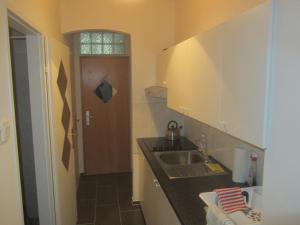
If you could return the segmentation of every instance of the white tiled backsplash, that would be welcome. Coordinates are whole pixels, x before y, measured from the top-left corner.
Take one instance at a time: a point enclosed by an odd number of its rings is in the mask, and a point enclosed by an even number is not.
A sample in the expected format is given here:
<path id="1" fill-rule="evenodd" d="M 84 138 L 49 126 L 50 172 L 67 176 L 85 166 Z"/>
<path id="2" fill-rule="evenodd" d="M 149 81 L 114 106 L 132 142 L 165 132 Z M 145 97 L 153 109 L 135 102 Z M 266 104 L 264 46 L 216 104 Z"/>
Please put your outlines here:
<path id="1" fill-rule="evenodd" d="M 185 117 L 184 122 L 184 132 L 186 137 L 196 144 L 201 139 L 201 135 L 204 134 L 206 135 L 207 145 L 209 153 L 212 156 L 229 169 L 232 170 L 233 166 L 234 148 L 239 147 L 254 152 L 258 155 L 257 168 L 257 181 L 258 185 L 262 185 L 263 175 L 264 151 L 254 146 L 248 144 L 227 134 L 198 121 Z"/>
<path id="2" fill-rule="evenodd" d="M 261 185 L 263 180 L 263 173 L 264 151 L 254 146 L 250 145 L 219 130 L 200 122 L 184 116 L 170 109 L 166 105 L 166 101 L 161 99 L 156 99 L 150 98 L 149 102 L 133 104 L 133 115 L 135 119 L 133 125 L 133 143 L 136 143 L 134 139 L 141 137 L 149 137 L 164 136 L 165 134 L 167 124 L 169 120 L 176 120 L 179 124 L 183 125 L 183 129 L 181 133 L 197 145 L 197 141 L 201 140 L 201 135 L 205 134 L 207 142 L 207 146 L 210 154 L 229 169 L 232 170 L 233 166 L 233 154 L 236 147 L 247 149 L 251 152 L 255 152 L 258 156 L 257 167 L 257 179 L 258 185 Z M 133 148 L 133 153 L 135 153 L 137 148 L 137 143 Z"/>

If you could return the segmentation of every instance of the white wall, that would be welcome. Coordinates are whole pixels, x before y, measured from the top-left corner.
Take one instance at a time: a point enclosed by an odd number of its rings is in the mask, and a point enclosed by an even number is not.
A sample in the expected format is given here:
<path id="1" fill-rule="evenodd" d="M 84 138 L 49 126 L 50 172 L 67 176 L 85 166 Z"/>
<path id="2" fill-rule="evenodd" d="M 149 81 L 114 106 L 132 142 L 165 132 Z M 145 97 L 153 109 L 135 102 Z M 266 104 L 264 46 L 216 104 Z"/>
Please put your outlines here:
<path id="1" fill-rule="evenodd" d="M 48 36 L 55 38 L 62 41 L 63 37 L 60 30 L 60 15 L 59 6 L 60 0 L 45 0 L 41 1 L 37 0 L 3 0 L 6 4 L 7 8 L 13 12 L 35 28 L 41 32 L 42 32 Z"/>
<path id="2" fill-rule="evenodd" d="M 300 179 L 299 181 L 300 167 L 299 133 L 300 127 L 300 106 L 299 102 L 300 92 L 300 27 L 299 23 L 300 15 L 300 0 L 274 0 L 275 8 L 274 32 L 275 36 L 273 52 L 274 57 L 273 61 L 272 86 L 270 114 L 270 128 L 268 149 L 266 152 L 265 160 L 263 200 L 263 225 L 299 225 L 300 217 Z"/>
<path id="3" fill-rule="evenodd" d="M 264 150 L 263 150 L 231 136 L 215 128 L 209 126 L 199 121 L 186 117 L 184 121 L 185 131 L 185 135 L 193 142 L 197 145 L 201 139 L 201 135 L 204 134 L 206 135 L 207 144 L 210 156 L 211 155 L 229 169 L 232 170 L 234 162 L 234 148 L 241 148 L 249 151 L 249 164 L 244 167 L 250 167 L 250 154 L 255 152 L 258 156 L 257 165 L 257 184 L 262 186 L 263 180 L 264 154 L 265 154 Z"/>

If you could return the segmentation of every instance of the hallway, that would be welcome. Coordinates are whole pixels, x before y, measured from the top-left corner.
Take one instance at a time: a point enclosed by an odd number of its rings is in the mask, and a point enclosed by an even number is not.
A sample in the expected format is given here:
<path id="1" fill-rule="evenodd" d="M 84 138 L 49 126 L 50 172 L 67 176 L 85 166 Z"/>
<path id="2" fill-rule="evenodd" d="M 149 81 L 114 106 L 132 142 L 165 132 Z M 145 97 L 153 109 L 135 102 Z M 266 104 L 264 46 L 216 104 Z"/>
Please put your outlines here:
<path id="1" fill-rule="evenodd" d="M 124 173 L 120 174 L 105 175 L 85 176 L 80 176 L 79 187 L 77 195 L 78 213 L 78 224 L 81 225 L 145 225 L 143 216 L 140 205 L 132 205 L 131 201 L 132 185 L 132 173 Z"/>

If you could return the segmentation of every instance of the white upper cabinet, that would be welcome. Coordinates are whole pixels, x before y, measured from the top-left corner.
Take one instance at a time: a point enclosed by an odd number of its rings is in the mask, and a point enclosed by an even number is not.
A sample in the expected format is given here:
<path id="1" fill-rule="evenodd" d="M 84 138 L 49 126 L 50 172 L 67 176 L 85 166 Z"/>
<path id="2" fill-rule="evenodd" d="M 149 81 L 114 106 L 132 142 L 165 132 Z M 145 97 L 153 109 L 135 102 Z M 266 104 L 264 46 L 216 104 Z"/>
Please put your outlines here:
<path id="1" fill-rule="evenodd" d="M 156 77 L 157 81 L 157 85 L 163 87 L 167 87 L 167 71 L 168 67 L 167 65 L 170 61 L 171 53 L 170 51 L 164 50 L 158 55 L 157 66 L 157 75 Z"/>
<path id="2" fill-rule="evenodd" d="M 183 105 L 187 106 L 188 102 L 186 100 L 187 93 L 184 92 L 188 91 L 184 89 L 184 83 L 187 82 L 186 69 L 185 65 L 186 59 L 185 57 L 186 53 L 185 43 L 181 43 L 176 46 L 169 49 L 164 53 L 170 59 L 166 64 L 166 70 L 165 68 L 166 73 L 168 93 L 167 100 L 168 107 L 177 111 L 183 113 L 182 109 Z"/>
<path id="3" fill-rule="evenodd" d="M 270 62 L 269 52 L 270 40 L 270 9 L 269 3 L 265 3 L 229 21 L 201 34 L 187 40 L 161 53 L 158 74 L 160 82 L 167 81 L 168 95 L 168 107 L 195 119 L 222 130 L 231 135 L 265 149 L 267 116 L 268 78 Z"/>
<path id="4" fill-rule="evenodd" d="M 265 147 L 267 111 L 267 96 L 269 56 L 269 40 L 270 36 L 269 21 L 270 15 L 269 8 L 269 4 L 263 4 L 222 25 L 224 32 L 224 37 L 222 46 L 223 50 L 223 66 L 222 73 L 223 79 L 221 97 L 221 119 L 222 129 L 230 134 L 255 145 L 263 148 Z"/>
<path id="5" fill-rule="evenodd" d="M 220 71 L 221 67 L 221 51 L 222 29 L 216 28 L 183 42 L 168 50 L 169 58 L 170 59 L 167 65 L 168 102 L 169 107 L 195 119 L 199 120 L 212 126 L 219 126 L 220 102 L 221 83 L 222 79 Z"/>

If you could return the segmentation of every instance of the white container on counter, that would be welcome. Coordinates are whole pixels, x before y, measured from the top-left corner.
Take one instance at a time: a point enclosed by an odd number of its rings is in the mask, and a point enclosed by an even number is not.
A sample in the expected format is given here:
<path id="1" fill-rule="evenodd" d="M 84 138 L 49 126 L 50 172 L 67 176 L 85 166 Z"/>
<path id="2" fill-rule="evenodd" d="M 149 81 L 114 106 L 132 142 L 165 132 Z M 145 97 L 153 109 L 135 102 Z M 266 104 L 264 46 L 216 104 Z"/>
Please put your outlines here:
<path id="1" fill-rule="evenodd" d="M 249 168 L 249 161 L 250 153 L 251 153 L 249 150 L 241 148 L 235 148 L 234 151 L 234 157 L 232 175 L 232 180 L 237 183 L 242 183 L 246 182 Z"/>

